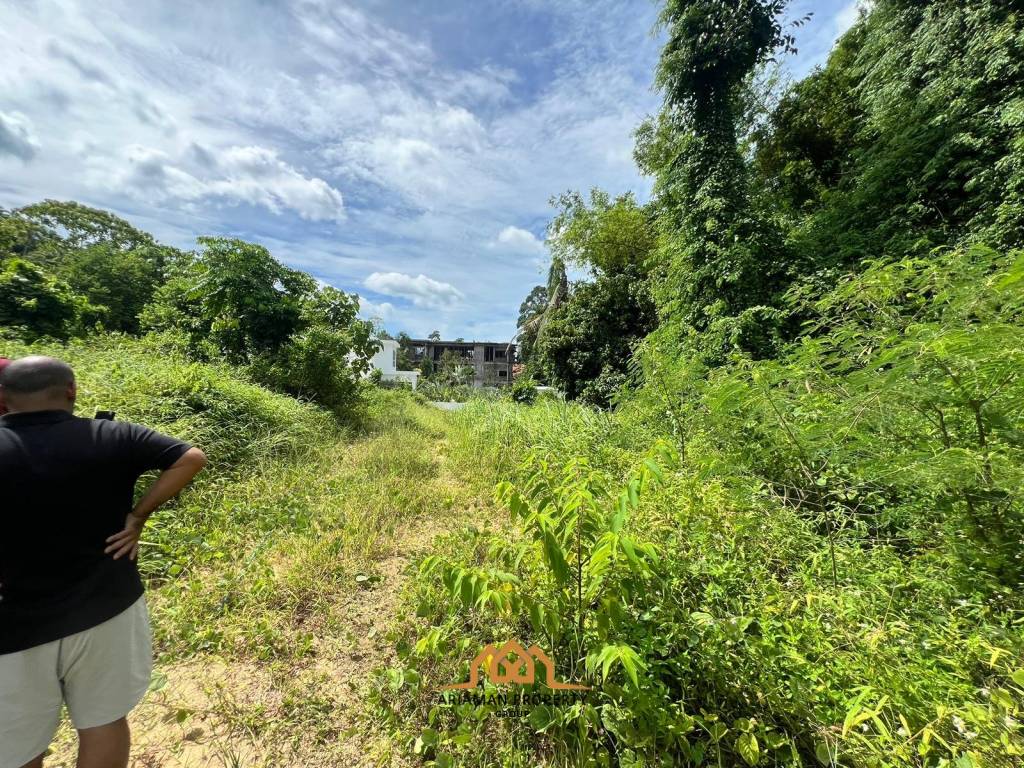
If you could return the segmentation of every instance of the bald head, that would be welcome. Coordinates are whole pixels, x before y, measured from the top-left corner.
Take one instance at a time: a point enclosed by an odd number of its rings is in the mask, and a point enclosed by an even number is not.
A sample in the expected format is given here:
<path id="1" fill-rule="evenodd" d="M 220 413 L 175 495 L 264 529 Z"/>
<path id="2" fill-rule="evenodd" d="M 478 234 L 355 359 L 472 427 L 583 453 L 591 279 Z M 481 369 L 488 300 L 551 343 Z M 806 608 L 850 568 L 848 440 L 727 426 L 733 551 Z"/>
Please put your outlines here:
<path id="1" fill-rule="evenodd" d="M 29 356 L 14 360 L 0 371 L 0 395 L 10 412 L 63 409 L 69 411 L 73 408 L 76 392 L 74 372 L 68 364 L 55 358 L 43 356 Z"/>

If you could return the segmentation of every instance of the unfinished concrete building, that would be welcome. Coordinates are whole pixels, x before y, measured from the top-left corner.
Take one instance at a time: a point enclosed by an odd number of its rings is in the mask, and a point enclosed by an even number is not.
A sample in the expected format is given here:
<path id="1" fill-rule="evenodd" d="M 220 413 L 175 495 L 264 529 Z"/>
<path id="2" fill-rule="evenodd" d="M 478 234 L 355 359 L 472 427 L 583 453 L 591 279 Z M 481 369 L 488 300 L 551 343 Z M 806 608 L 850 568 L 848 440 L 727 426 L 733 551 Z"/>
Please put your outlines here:
<path id="1" fill-rule="evenodd" d="M 450 341 L 428 339 L 411 339 L 407 343 L 410 356 L 414 365 L 418 366 L 425 360 L 430 360 L 437 366 L 448 351 L 466 365 L 473 368 L 472 386 L 503 386 L 511 383 L 513 376 L 513 366 L 516 361 L 516 345 L 508 342 Z"/>

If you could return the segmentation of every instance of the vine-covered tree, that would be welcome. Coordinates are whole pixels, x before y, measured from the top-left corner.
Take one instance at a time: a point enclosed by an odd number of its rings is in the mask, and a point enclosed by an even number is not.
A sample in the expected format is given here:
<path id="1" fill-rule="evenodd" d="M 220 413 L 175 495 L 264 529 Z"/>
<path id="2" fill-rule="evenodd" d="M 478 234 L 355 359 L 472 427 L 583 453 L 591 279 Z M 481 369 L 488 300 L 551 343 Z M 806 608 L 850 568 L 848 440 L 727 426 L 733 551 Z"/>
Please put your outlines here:
<path id="1" fill-rule="evenodd" d="M 668 36 L 657 67 L 656 83 L 664 95 L 664 107 L 657 121 L 648 122 L 639 132 L 638 159 L 645 170 L 654 174 L 664 236 L 659 256 L 659 275 L 653 282 L 661 316 L 676 328 L 676 340 L 688 338 L 704 358 L 716 361 L 735 348 L 764 353 L 771 349 L 770 338 L 765 338 L 765 325 L 771 321 L 784 270 L 779 233 L 750 203 L 748 171 L 738 148 L 739 95 L 745 80 L 780 48 L 792 49 L 794 40 L 783 28 L 780 19 L 786 0 L 668 0 L 659 19 Z"/>

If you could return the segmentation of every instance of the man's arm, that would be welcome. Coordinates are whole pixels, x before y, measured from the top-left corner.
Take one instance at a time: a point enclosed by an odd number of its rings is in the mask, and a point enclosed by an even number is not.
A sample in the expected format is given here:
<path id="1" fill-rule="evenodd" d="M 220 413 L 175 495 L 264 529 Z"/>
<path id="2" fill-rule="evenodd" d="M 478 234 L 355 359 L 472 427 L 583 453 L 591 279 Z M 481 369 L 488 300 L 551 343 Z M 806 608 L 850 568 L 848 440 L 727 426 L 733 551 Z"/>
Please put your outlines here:
<path id="1" fill-rule="evenodd" d="M 170 467 L 161 473 L 127 516 L 124 529 L 108 538 L 105 553 L 112 554 L 116 560 L 127 553 L 132 560 L 136 558 L 142 529 L 147 519 L 158 507 L 181 491 L 207 463 L 207 457 L 199 448 L 191 447 Z"/>

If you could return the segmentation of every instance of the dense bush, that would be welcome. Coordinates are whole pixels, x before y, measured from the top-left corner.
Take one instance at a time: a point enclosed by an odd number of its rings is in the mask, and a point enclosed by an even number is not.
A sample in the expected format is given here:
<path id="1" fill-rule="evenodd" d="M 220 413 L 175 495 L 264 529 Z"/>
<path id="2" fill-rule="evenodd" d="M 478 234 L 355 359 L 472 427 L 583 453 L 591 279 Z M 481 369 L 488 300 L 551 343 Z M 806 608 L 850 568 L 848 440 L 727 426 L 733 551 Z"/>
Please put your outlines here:
<path id="1" fill-rule="evenodd" d="M 654 327 L 655 312 L 641 272 L 634 267 L 627 267 L 614 274 L 601 274 L 594 280 L 575 287 L 566 303 L 553 313 L 537 342 L 539 362 L 537 368 L 549 383 L 564 392 L 567 397 L 601 407 L 607 407 L 619 388 L 625 383 L 633 345 Z"/>
<path id="2" fill-rule="evenodd" d="M 508 396 L 512 401 L 523 404 L 531 404 L 536 400 L 537 394 L 537 384 L 531 377 L 525 376 L 519 376 L 508 389 Z"/>
<path id="3" fill-rule="evenodd" d="M 70 287 L 29 262 L 18 258 L 0 259 L 0 325 L 9 333 L 15 333 L 29 340 L 41 337 L 64 339 L 81 332 L 101 316 L 102 310 L 91 305 L 86 298 L 73 292 Z"/>
<path id="4" fill-rule="evenodd" d="M 457 637 L 472 647 L 508 636 L 545 645 L 559 662 L 561 679 L 586 680 L 597 692 L 583 707 L 537 708 L 513 733 L 518 748 L 572 764 L 1009 765 L 1023 753 L 1024 645 L 1019 629 L 1024 543 L 1024 408 L 1023 256 L 976 247 L 870 266 L 801 309 L 813 319 L 806 336 L 774 361 L 740 358 L 709 372 L 697 360 L 672 362 L 647 351 L 648 386 L 611 415 L 557 402 L 523 409 L 507 402 L 475 403 L 459 413 L 455 453 L 484 459 L 501 481 L 496 499 L 510 511 L 517 532 L 478 530 L 424 561 L 419 613 L 428 619 L 405 663 L 459 677 L 447 650 Z M 472 709 L 435 718 L 439 744 L 454 754 L 477 714 Z M 796 291 L 789 300 L 800 305 L 811 299 Z"/>

